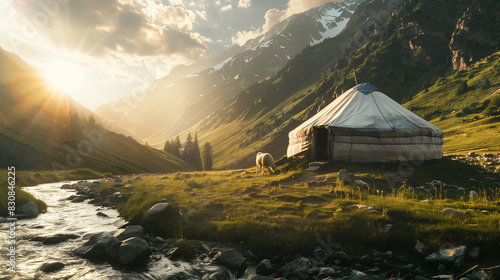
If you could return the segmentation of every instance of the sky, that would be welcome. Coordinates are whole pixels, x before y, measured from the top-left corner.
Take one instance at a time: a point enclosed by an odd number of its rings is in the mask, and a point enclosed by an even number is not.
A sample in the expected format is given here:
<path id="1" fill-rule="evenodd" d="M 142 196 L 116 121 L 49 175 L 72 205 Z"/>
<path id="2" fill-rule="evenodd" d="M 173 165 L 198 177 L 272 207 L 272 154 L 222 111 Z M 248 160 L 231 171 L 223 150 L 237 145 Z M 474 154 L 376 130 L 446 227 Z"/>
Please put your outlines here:
<path id="1" fill-rule="evenodd" d="M 167 75 L 172 68 L 180 64 L 189 64 L 201 58 L 216 54 L 236 44 L 242 45 L 246 40 L 254 38 L 266 31 L 273 25 L 289 16 L 328 2 L 327 0 L 128 0 L 0 0 L 0 47 L 19 56 L 41 72 L 54 85 L 59 87 L 83 105 L 92 110 L 105 103 L 116 100 L 124 96 L 142 92 L 155 80 Z"/>

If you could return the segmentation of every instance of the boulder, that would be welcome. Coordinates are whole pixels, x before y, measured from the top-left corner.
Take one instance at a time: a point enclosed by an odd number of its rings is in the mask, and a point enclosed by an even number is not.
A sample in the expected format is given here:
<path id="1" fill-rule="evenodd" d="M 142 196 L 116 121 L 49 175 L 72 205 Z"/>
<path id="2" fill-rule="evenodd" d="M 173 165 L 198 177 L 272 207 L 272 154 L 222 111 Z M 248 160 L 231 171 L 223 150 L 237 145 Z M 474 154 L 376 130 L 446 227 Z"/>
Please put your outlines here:
<path id="1" fill-rule="evenodd" d="M 456 266 L 456 267 L 460 267 L 463 263 L 464 258 L 467 248 L 464 244 L 461 246 L 452 247 L 446 246 L 441 246 L 437 253 L 433 253 L 426 257 L 425 261 L 429 263 L 440 264 L 452 264 Z"/>
<path id="2" fill-rule="evenodd" d="M 145 231 L 152 233 L 159 236 L 171 236 L 175 234 L 175 228 L 178 228 L 182 220 L 178 210 L 167 202 L 161 202 L 163 203 L 158 203 L 151 207 L 146 214 L 141 224 Z"/>
<path id="3" fill-rule="evenodd" d="M 60 234 L 55 234 L 50 236 L 44 237 L 31 239 L 34 241 L 42 241 L 44 245 L 46 245 L 57 244 L 68 240 L 69 239 L 75 239 L 79 238 L 79 235 L 73 234 L 68 234 L 58 233 Z"/>
<path id="4" fill-rule="evenodd" d="M 205 180 L 202 185 L 204 187 L 209 187 L 210 185 L 209 181 L 207 180 Z"/>
<path id="5" fill-rule="evenodd" d="M 343 182 L 347 184 L 351 184 L 352 182 L 352 181 L 347 170 L 345 169 L 341 169 L 339 172 L 338 179 Z"/>
<path id="6" fill-rule="evenodd" d="M 221 265 L 237 273 L 236 274 L 237 278 L 241 277 L 244 273 L 247 267 L 244 257 L 237 251 L 233 249 L 229 249 L 222 252 L 220 252 L 214 256 L 213 261 L 216 264 Z"/>
<path id="7" fill-rule="evenodd" d="M 103 233 L 99 233 L 91 236 L 89 240 L 85 243 L 73 251 L 76 255 L 93 261 L 98 261 L 103 260 L 109 257 L 111 252 L 112 246 L 120 242 L 116 237 Z"/>
<path id="8" fill-rule="evenodd" d="M 183 260 L 188 261 L 192 259 L 201 252 L 208 252 L 210 251 L 207 246 L 200 241 L 196 240 L 183 239 L 179 239 L 172 244 L 167 250 L 163 250 L 163 252 L 169 259 L 174 260 L 178 260 L 182 259 Z"/>
<path id="9" fill-rule="evenodd" d="M 188 183 L 188 187 L 193 187 L 191 188 L 195 187 L 199 187 L 200 185 L 199 183 L 194 180 L 193 180 Z"/>
<path id="10" fill-rule="evenodd" d="M 267 259 L 263 259 L 256 267 L 256 273 L 260 275 L 268 276 L 269 275 L 273 272 L 273 268 L 270 261 Z"/>
<path id="11" fill-rule="evenodd" d="M 303 258 L 296 259 L 280 268 L 277 273 L 278 276 L 280 276 L 284 277 L 288 279 L 292 279 L 296 277 L 300 279 L 308 279 L 309 277 L 308 271 L 311 266 L 311 261 L 305 257 L 301 257 Z"/>
<path id="12" fill-rule="evenodd" d="M 373 263 L 373 259 L 369 256 L 367 255 L 363 255 L 360 260 L 360 263 L 365 266 L 368 266 L 372 264 Z"/>
<path id="13" fill-rule="evenodd" d="M 103 218 L 110 217 L 106 214 L 101 212 L 97 212 L 96 215 L 100 217 L 105 217 Z"/>
<path id="14" fill-rule="evenodd" d="M 30 201 L 20 206 L 16 209 L 18 214 L 25 214 L 33 218 L 38 216 L 38 208 L 34 201 Z"/>
<path id="15" fill-rule="evenodd" d="M 320 268 L 320 274 L 327 275 L 325 276 L 331 277 L 335 275 L 336 273 L 337 275 L 337 273 L 334 268 L 330 267 L 324 267 Z"/>
<path id="16" fill-rule="evenodd" d="M 100 197 L 95 197 L 95 198 L 89 201 L 88 203 L 91 204 L 101 204 L 105 201 Z"/>
<path id="17" fill-rule="evenodd" d="M 368 276 L 367 274 L 358 270 L 352 270 L 351 275 L 352 276 L 358 278 L 367 278 Z"/>
<path id="18" fill-rule="evenodd" d="M 118 252 L 118 256 L 119 262 L 123 265 L 130 265 L 139 262 L 143 261 L 148 258 L 151 254 L 149 243 L 143 239 L 136 237 L 132 237 L 122 242 L 120 246 Z"/>
<path id="19" fill-rule="evenodd" d="M 45 245 L 48 245 L 57 244 L 67 240 L 67 238 L 65 238 L 61 235 L 55 235 L 51 236 L 45 237 L 42 243 Z"/>
<path id="20" fill-rule="evenodd" d="M 370 186 L 369 184 L 361 180 L 355 180 L 354 183 L 354 185 L 364 188 L 369 188 Z"/>
<path id="21" fill-rule="evenodd" d="M 423 256 L 428 253 L 429 249 L 428 248 L 425 244 L 420 241 L 417 241 L 415 246 L 414 248 L 417 253 L 422 256 Z"/>
<path id="22" fill-rule="evenodd" d="M 145 238 L 145 231 L 143 227 L 139 225 L 135 225 L 131 226 L 127 226 L 124 230 L 118 232 L 114 235 L 119 241 L 123 241 L 132 237 L 137 237 L 143 239 Z"/>
<path id="23" fill-rule="evenodd" d="M 39 269 L 43 272 L 49 273 L 54 272 L 61 269 L 65 266 L 63 263 L 59 262 L 50 262 L 43 264 Z"/>
<path id="24" fill-rule="evenodd" d="M 336 251 L 331 257 L 335 260 L 339 261 L 341 265 L 348 266 L 352 263 L 352 261 L 348 255 L 345 252 L 341 251 Z"/>
<path id="25" fill-rule="evenodd" d="M 72 199 L 71 198 L 71 202 L 76 203 L 84 202 L 83 201 L 87 198 L 82 196 L 78 196 L 76 197 Z"/>
<path id="26" fill-rule="evenodd" d="M 164 184 L 157 184 L 156 187 L 166 187 L 166 185 Z"/>

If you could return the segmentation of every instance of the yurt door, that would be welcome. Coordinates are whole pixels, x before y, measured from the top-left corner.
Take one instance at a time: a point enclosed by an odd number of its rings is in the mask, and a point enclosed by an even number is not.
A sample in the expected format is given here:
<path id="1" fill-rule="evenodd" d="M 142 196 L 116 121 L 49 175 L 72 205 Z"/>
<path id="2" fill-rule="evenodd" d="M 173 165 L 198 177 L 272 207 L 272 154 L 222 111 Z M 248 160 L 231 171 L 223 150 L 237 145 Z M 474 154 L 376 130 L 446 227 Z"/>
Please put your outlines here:
<path id="1" fill-rule="evenodd" d="M 329 145 L 328 132 L 327 128 L 323 127 L 317 127 L 314 134 L 315 138 L 314 160 L 319 161 L 325 161 L 329 160 Z"/>

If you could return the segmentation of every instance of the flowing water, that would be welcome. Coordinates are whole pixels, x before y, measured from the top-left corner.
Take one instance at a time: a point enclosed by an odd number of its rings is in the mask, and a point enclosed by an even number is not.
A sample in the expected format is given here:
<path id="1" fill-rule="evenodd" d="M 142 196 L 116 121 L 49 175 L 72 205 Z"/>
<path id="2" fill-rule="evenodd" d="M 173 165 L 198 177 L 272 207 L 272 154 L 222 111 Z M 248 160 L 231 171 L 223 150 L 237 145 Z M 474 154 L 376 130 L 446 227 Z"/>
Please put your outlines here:
<path id="1" fill-rule="evenodd" d="M 73 203 L 65 199 L 76 192 L 72 190 L 61 189 L 62 185 L 69 182 L 44 184 L 23 189 L 47 203 L 48 209 L 46 213 L 40 214 L 37 218 L 17 220 L 16 225 L 16 273 L 8 272 L 7 255 L 9 251 L 7 240 L 10 231 L 8 223 L 0 223 L 0 262 L 0 279 L 94 279 L 168 279 L 176 274 L 179 279 L 200 279 L 204 273 L 216 270 L 216 268 L 199 261 L 192 264 L 184 262 L 173 262 L 163 256 L 158 260 L 149 262 L 146 268 L 141 271 L 136 271 L 113 267 L 107 263 L 96 264 L 74 255 L 72 251 L 87 241 L 92 234 L 102 232 L 115 233 L 120 226 L 125 224 L 124 220 L 118 216 L 118 211 L 111 209 L 98 207 L 85 202 L 79 203 Z M 44 245 L 40 242 L 28 240 L 34 236 L 48 236 L 59 233 L 70 233 L 80 235 L 79 239 L 73 239 L 54 245 Z M 64 268 L 53 273 L 40 273 L 39 269 L 41 265 L 48 262 L 61 262 L 65 264 Z M 100 211 L 109 217 L 101 217 L 96 215 Z"/>

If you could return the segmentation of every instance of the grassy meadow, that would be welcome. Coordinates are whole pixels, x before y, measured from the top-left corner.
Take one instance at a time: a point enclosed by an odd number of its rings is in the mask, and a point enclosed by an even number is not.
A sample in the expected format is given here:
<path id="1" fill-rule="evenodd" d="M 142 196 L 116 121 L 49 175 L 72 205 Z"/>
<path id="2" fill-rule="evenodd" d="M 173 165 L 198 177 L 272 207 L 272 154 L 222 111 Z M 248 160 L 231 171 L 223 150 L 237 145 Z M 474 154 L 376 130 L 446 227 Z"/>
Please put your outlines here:
<path id="1" fill-rule="evenodd" d="M 421 116 L 443 130 L 444 134 L 444 149 L 447 154 L 471 151 L 482 152 L 500 152 L 500 51 L 480 61 L 466 70 L 456 71 L 434 81 L 430 87 L 420 92 L 410 101 L 404 104 L 407 108 Z"/>
<path id="2" fill-rule="evenodd" d="M 443 241 L 482 246 L 486 251 L 498 250 L 500 218 L 500 191 L 497 187 L 500 178 L 474 166 L 445 158 L 441 160 L 411 164 L 368 164 L 334 163 L 324 166 L 318 171 L 287 170 L 272 175 L 256 173 L 253 169 L 232 171 L 190 172 L 179 175 L 167 174 L 142 176 L 140 180 L 133 176 L 126 178 L 124 187 L 110 181 L 102 184 L 100 192 L 121 192 L 130 198 L 118 206 L 118 210 L 123 217 L 133 223 L 140 223 L 148 209 L 156 203 L 166 201 L 182 209 L 183 218 L 175 232 L 174 238 L 189 238 L 234 243 L 242 242 L 251 248 L 269 253 L 286 252 L 304 252 L 315 247 L 318 238 L 344 244 L 355 244 L 380 248 L 412 248 L 417 239 L 431 246 L 438 246 Z M 337 172 L 344 167 L 360 179 L 368 183 L 371 187 L 360 187 L 343 183 L 337 179 Z M 460 211 L 463 215 L 450 215 L 442 212 L 446 207 Z M 456 184 L 464 189 L 453 191 L 444 187 L 443 184 Z M 366 209 L 358 209 L 355 205 L 372 206 L 376 211 L 370 212 Z M 476 199 L 469 198 L 469 190 L 474 190 L 479 194 Z M 442 184 L 429 185 L 434 180 L 440 180 Z M 192 180 L 199 184 L 193 186 L 187 186 Z M 133 189 L 123 188 L 131 184 Z M 433 204 L 428 203 L 423 200 L 432 200 Z"/>

